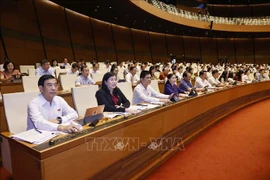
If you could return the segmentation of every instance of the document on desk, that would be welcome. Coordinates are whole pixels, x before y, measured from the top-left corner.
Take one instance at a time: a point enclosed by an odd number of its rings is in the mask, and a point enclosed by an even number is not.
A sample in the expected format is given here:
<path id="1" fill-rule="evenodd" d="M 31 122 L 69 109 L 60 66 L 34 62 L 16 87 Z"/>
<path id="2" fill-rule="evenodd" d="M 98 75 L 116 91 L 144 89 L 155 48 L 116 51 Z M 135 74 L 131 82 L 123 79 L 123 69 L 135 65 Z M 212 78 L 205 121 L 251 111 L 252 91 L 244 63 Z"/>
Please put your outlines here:
<path id="1" fill-rule="evenodd" d="M 138 104 L 136 105 L 131 105 L 129 108 L 136 110 L 143 110 L 156 108 L 157 107 L 161 105 L 157 104 Z"/>
<path id="2" fill-rule="evenodd" d="M 26 131 L 13 135 L 11 135 L 11 137 L 17 140 L 20 140 L 34 144 L 40 144 L 58 135 L 60 133 L 48 131 L 42 130 L 31 129 L 31 130 Z"/>
<path id="3" fill-rule="evenodd" d="M 117 117 L 118 116 L 123 116 L 131 114 L 127 112 L 103 112 L 103 116 L 106 118 L 111 118 L 109 119 Z"/>

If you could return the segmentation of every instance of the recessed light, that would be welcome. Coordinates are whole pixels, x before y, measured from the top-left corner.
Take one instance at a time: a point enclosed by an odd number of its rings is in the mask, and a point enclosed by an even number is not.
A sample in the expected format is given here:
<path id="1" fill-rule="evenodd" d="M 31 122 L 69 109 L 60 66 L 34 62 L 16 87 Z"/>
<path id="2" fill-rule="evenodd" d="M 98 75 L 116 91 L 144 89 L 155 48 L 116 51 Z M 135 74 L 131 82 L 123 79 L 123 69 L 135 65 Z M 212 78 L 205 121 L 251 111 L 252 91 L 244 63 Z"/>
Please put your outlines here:
<path id="1" fill-rule="evenodd" d="M 113 7 L 108 7 L 111 9 Z"/>

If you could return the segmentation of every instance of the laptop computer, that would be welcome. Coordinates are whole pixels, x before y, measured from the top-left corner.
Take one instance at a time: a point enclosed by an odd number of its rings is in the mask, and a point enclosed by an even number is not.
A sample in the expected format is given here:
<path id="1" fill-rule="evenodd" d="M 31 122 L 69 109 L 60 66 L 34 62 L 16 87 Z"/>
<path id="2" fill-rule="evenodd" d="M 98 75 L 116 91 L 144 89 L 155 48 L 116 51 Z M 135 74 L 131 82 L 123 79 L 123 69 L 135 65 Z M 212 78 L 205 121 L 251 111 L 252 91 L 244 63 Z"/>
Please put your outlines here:
<path id="1" fill-rule="evenodd" d="M 84 125 L 88 123 L 92 124 L 94 127 L 99 121 L 99 120 L 103 118 L 103 112 L 105 105 L 101 105 L 96 107 L 86 109 L 85 115 L 83 119 L 78 120 L 78 122 L 80 125 Z"/>
<path id="2" fill-rule="evenodd" d="M 189 94 L 189 97 L 193 97 L 198 96 L 197 91 L 196 93 L 196 88 L 192 88 Z"/>

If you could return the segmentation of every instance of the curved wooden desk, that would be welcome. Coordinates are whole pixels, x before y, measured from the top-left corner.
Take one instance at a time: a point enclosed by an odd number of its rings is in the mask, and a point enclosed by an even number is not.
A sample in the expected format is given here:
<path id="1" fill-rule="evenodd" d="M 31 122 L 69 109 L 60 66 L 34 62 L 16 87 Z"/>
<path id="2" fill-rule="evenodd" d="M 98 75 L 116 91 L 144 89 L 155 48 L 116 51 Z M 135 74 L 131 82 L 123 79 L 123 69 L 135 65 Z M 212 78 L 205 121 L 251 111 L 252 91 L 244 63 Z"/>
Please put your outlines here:
<path id="1" fill-rule="evenodd" d="M 191 141 L 209 127 L 231 113 L 241 108 L 250 104 L 270 97 L 270 81 L 251 84 L 229 88 L 172 104 L 159 108 L 147 113 L 123 120 L 115 124 L 96 131 L 54 146 L 45 145 L 41 150 L 31 145 L 8 138 L 11 150 L 13 174 L 13 179 L 51 179 L 87 179 L 91 178 L 96 179 L 132 179 L 144 177 L 152 171 L 185 145 Z M 9 133 L 2 133 L 6 137 Z"/>

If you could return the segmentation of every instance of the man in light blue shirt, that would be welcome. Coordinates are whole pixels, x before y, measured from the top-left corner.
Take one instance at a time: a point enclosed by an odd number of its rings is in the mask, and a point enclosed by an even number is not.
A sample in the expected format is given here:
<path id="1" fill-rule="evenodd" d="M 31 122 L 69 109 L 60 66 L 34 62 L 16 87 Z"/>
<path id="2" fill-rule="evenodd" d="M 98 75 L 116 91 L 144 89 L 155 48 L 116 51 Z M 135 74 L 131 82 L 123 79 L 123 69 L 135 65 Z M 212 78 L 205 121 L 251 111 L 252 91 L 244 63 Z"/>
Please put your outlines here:
<path id="1" fill-rule="evenodd" d="M 81 66 L 81 75 L 77 77 L 76 82 L 75 80 L 75 85 L 77 86 L 88 85 L 95 84 L 95 82 L 89 75 L 89 68 L 87 66 L 83 66 L 82 68 Z"/>
<path id="2" fill-rule="evenodd" d="M 45 59 L 41 61 L 41 65 L 40 67 L 36 69 L 36 76 L 51 75 L 55 77 L 54 69 L 50 67 L 50 62 L 46 59 Z"/>

